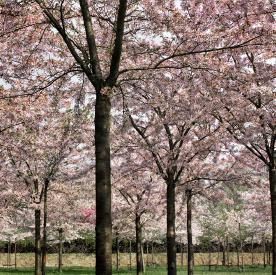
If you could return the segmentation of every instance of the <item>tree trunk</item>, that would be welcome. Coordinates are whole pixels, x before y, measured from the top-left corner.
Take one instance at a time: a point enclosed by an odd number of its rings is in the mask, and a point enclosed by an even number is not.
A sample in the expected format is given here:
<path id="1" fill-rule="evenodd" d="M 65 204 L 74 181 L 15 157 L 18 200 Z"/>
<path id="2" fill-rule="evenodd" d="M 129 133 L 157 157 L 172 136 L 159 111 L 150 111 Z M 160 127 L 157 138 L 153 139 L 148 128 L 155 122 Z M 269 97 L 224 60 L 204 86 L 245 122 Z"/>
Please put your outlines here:
<path id="1" fill-rule="evenodd" d="M 149 251 L 148 240 L 146 243 L 146 255 L 147 253 L 146 260 L 146 266 L 149 266 Z"/>
<path id="2" fill-rule="evenodd" d="M 209 247 L 208 259 L 209 271 L 211 271 L 211 263 L 212 265 L 211 258 L 211 252 Z"/>
<path id="3" fill-rule="evenodd" d="M 155 266 L 154 259 L 154 244 L 152 240 L 151 252 L 152 260 L 151 258 L 152 264 L 152 266 Z"/>
<path id="4" fill-rule="evenodd" d="M 95 117 L 95 144 L 96 166 L 96 275 L 108 275 L 112 274 L 112 234 L 111 211 L 111 177 L 110 154 L 110 137 L 111 105 L 109 96 L 101 94 L 98 90 L 96 94 Z"/>
<path id="5" fill-rule="evenodd" d="M 177 274 L 176 263 L 176 253 L 175 232 L 175 183 L 170 181 L 167 184 L 167 261 L 168 275 L 175 275 Z"/>
<path id="6" fill-rule="evenodd" d="M 223 240 L 222 247 L 223 251 L 223 255 L 222 264 L 224 266 L 226 266 L 226 249 L 225 248 L 226 244 L 225 240 Z"/>
<path id="7" fill-rule="evenodd" d="M 241 225 L 240 223 L 238 224 L 239 230 L 239 235 L 240 247 L 241 261 L 241 265 L 243 271 L 244 266 L 243 251 L 243 245 L 241 231 Z"/>
<path id="8" fill-rule="evenodd" d="M 7 244 L 7 267 L 10 267 L 11 265 L 11 241 L 10 238 Z"/>
<path id="9" fill-rule="evenodd" d="M 229 236 L 227 236 L 227 262 L 228 268 L 230 265 L 230 260 L 229 245 Z"/>
<path id="10" fill-rule="evenodd" d="M 265 239 L 263 239 L 263 265 L 265 269 L 266 267 L 266 246 Z"/>
<path id="11" fill-rule="evenodd" d="M 62 262 L 63 246 L 63 242 L 62 244 L 63 238 L 63 229 L 61 228 L 58 229 L 59 237 L 59 248 L 58 263 L 58 269 L 59 273 L 62 273 Z"/>
<path id="12" fill-rule="evenodd" d="M 237 265 L 240 270 L 240 262 L 239 251 L 239 247 L 237 244 L 236 248 L 237 252 Z"/>
<path id="13" fill-rule="evenodd" d="M 270 265 L 270 254 L 269 243 L 267 239 L 266 245 L 267 249 L 266 248 L 267 254 L 267 265 Z"/>
<path id="14" fill-rule="evenodd" d="M 49 181 L 46 179 L 44 183 L 44 192 L 43 194 L 44 198 L 43 217 L 43 231 L 42 250 L 42 275 L 45 275 L 46 273 L 46 262 L 47 246 L 46 248 L 47 242 L 47 214 L 48 216 L 47 209 L 47 201 L 48 189 Z"/>
<path id="15" fill-rule="evenodd" d="M 193 273 L 193 251 L 192 232 L 192 191 L 188 189 L 187 191 L 186 189 L 187 205 L 187 234 L 188 252 L 187 256 L 188 260 L 188 268 L 187 273 L 188 275 L 192 275 Z"/>
<path id="16" fill-rule="evenodd" d="M 251 241 L 251 265 L 254 265 L 254 236 L 252 236 Z"/>
<path id="17" fill-rule="evenodd" d="M 136 229 L 136 266 L 136 274 L 139 275 L 143 273 L 143 263 L 142 246 L 142 227 L 140 217 L 140 215 L 136 213 L 135 225 Z"/>
<path id="18" fill-rule="evenodd" d="M 269 170 L 270 193 L 271 197 L 272 226 L 272 275 L 276 275 L 276 163 L 275 154 L 274 156 L 274 165 Z"/>
<path id="19" fill-rule="evenodd" d="M 17 240 L 15 237 L 14 248 L 14 263 L 16 269 L 17 267 Z"/>
<path id="20" fill-rule="evenodd" d="M 132 267 L 132 243 L 130 239 L 129 244 L 129 268 L 131 271 Z"/>
<path id="21" fill-rule="evenodd" d="M 116 235 L 116 270 L 119 271 L 120 262 L 119 255 L 120 251 L 119 250 L 119 236 L 117 232 Z"/>
<path id="22" fill-rule="evenodd" d="M 181 255 L 181 267 L 183 270 L 184 266 L 184 260 L 183 245 L 181 241 L 180 245 Z"/>
<path id="23" fill-rule="evenodd" d="M 40 226 L 41 220 L 40 222 L 41 216 L 41 211 L 40 209 L 36 209 L 35 212 L 35 275 L 41 275 L 41 243 Z"/>

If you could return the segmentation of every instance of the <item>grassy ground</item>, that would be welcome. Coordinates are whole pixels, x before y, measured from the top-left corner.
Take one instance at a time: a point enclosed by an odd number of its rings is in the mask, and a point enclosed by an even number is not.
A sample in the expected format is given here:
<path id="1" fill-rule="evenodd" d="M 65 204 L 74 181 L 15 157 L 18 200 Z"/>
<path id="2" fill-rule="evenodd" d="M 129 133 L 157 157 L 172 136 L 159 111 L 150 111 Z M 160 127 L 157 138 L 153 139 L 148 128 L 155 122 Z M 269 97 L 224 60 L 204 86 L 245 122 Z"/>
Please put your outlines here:
<path id="1" fill-rule="evenodd" d="M 207 266 L 196 266 L 195 269 L 194 275 L 233 275 L 237 274 L 248 275 L 260 275 L 271 274 L 271 267 L 267 267 L 265 270 L 262 266 L 246 266 L 243 271 L 240 270 L 236 267 L 225 268 L 221 267 L 212 267 L 213 270 L 209 271 Z M 90 268 L 73 267 L 69 268 L 65 268 L 62 274 L 71 275 L 88 275 L 95 274 L 93 269 Z M 23 268 L 18 269 L 14 269 L 0 268 L 0 275 L 20 275 L 18 274 L 26 275 L 33 275 L 33 269 Z M 148 268 L 144 275 L 166 275 L 166 268 Z M 125 269 L 121 269 L 123 270 L 113 272 L 114 275 L 120 274 L 129 275 L 135 275 L 135 270 L 130 271 Z M 48 268 L 47 275 L 58 274 L 57 270 L 53 268 Z M 186 269 L 179 269 L 178 274 L 181 275 L 187 274 Z"/>
<path id="2" fill-rule="evenodd" d="M 67 254 L 63 254 L 63 266 L 68 268 L 73 267 L 82 267 L 91 268 L 95 266 L 95 254 L 73 253 L 69 253 Z M 166 266 L 167 257 L 165 253 L 155 253 L 154 255 L 148 254 L 144 254 L 145 263 L 151 264 L 154 263 L 162 267 Z M 17 253 L 17 267 L 34 267 L 34 253 Z M 195 265 L 198 266 L 209 265 L 209 257 L 208 253 L 195 253 Z M 119 258 L 120 267 L 126 269 L 129 265 L 129 253 L 120 253 Z M 58 259 L 58 254 L 47 254 L 47 267 L 57 267 Z M 211 253 L 211 264 L 222 264 L 222 253 Z M 254 253 L 254 265 L 263 265 L 263 253 Z M 243 253 L 243 261 L 245 265 L 251 265 L 252 261 L 251 257 L 252 257 L 251 253 Z M 237 257 L 236 253 L 232 252 L 229 255 L 229 261 L 233 266 L 237 265 Z M 7 254 L 0 253 L 0 268 L 5 266 L 7 263 Z M 178 252 L 177 257 L 177 262 L 180 266 L 181 262 L 181 256 Z M 136 254 L 132 253 L 132 266 L 135 266 L 135 255 Z M 113 254 L 113 266 L 116 267 L 116 256 L 117 255 Z M 14 264 L 14 254 L 11 254 L 11 263 Z M 185 252 L 183 256 L 184 263 L 186 263 L 187 254 L 186 256 Z"/>

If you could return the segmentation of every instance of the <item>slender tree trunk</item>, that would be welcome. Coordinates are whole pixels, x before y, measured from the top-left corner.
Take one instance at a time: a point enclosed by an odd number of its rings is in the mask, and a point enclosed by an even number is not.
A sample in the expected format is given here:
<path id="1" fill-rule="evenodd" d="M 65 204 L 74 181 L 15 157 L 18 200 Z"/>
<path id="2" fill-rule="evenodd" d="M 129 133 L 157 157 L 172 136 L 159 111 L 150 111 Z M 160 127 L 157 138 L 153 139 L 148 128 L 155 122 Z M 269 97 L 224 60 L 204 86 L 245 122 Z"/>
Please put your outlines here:
<path id="1" fill-rule="evenodd" d="M 45 275 L 46 273 L 46 263 L 47 245 L 47 214 L 48 216 L 47 209 L 47 201 L 48 189 L 49 181 L 46 179 L 44 183 L 44 192 L 43 194 L 44 198 L 43 217 L 43 231 L 42 250 L 42 275 Z"/>
<path id="2" fill-rule="evenodd" d="M 142 241 L 142 250 L 141 248 L 142 254 L 142 267 L 144 273 L 146 269 L 145 266 L 144 253 L 144 245 Z"/>
<path id="3" fill-rule="evenodd" d="M 62 262 L 63 246 L 62 240 L 63 242 L 63 229 L 61 228 L 58 229 L 59 237 L 59 248 L 58 263 L 58 269 L 59 273 L 62 273 L 62 264 L 63 266 Z"/>
<path id="4" fill-rule="evenodd" d="M 237 252 L 237 265 L 240 270 L 240 262 L 239 251 L 239 247 L 237 244 L 236 248 Z"/>
<path id="5" fill-rule="evenodd" d="M 226 240 L 227 242 L 227 264 L 229 268 L 230 265 L 230 260 L 229 245 L 229 237 L 228 235 Z"/>
<path id="6" fill-rule="evenodd" d="M 149 251 L 148 240 L 146 243 L 146 255 L 147 253 L 146 260 L 146 266 L 149 266 Z"/>
<path id="7" fill-rule="evenodd" d="M 41 237 L 40 233 L 41 221 L 41 211 L 40 209 L 36 209 L 35 212 L 35 275 L 41 275 Z"/>
<path id="8" fill-rule="evenodd" d="M 119 236 L 117 232 L 116 235 L 116 270 L 119 271 L 120 262 L 119 255 L 120 251 L 119 250 Z"/>
<path id="9" fill-rule="evenodd" d="M 224 239 L 222 245 L 223 250 L 223 254 L 222 265 L 225 266 L 226 266 L 226 248 L 225 250 L 226 243 Z"/>
<path id="10" fill-rule="evenodd" d="M 241 231 L 241 225 L 240 223 L 238 224 L 239 234 L 240 249 L 241 259 L 241 265 L 243 271 L 244 266 L 243 251 L 243 245 Z"/>
<path id="11" fill-rule="evenodd" d="M 152 260 L 151 258 L 152 262 L 152 265 L 155 266 L 154 261 L 154 244 L 152 240 L 151 252 Z"/>
<path id="12" fill-rule="evenodd" d="M 193 251 L 192 232 L 192 191 L 188 189 L 187 191 L 186 189 L 187 205 L 187 233 L 188 249 L 187 253 L 188 252 L 187 256 L 188 260 L 188 270 L 187 274 L 190 275 L 194 274 L 193 273 Z"/>
<path id="13" fill-rule="evenodd" d="M 15 237 L 14 248 L 14 263 L 16 269 L 17 267 L 17 240 Z"/>
<path id="14" fill-rule="evenodd" d="M 212 265 L 211 260 L 211 252 L 209 247 L 208 259 L 209 271 L 211 271 L 211 263 Z"/>
<path id="15" fill-rule="evenodd" d="M 217 248 L 218 248 L 217 255 L 217 263 L 215 264 L 219 265 L 220 259 L 220 240 L 219 240 Z"/>
<path id="16" fill-rule="evenodd" d="M 142 227 L 140 217 L 140 215 L 136 213 L 135 225 L 136 227 L 136 263 L 136 274 L 139 275 L 143 273 L 143 263 L 142 246 Z"/>
<path id="17" fill-rule="evenodd" d="M 275 152 L 274 154 L 274 165 L 269 170 L 270 193 L 271 195 L 272 223 L 272 275 L 276 275 L 276 163 Z"/>
<path id="18" fill-rule="evenodd" d="M 111 111 L 111 105 L 109 96 L 101 94 L 100 89 L 96 94 L 95 117 L 95 144 L 96 166 L 96 275 L 108 275 L 112 274 L 112 234 L 111 211 L 111 177 L 110 154 L 110 133 Z"/>
<path id="19" fill-rule="evenodd" d="M 130 239 L 129 244 L 129 268 L 131 271 L 132 267 L 132 243 Z"/>
<path id="20" fill-rule="evenodd" d="M 251 241 L 251 265 L 254 265 L 254 236 L 252 236 Z"/>
<path id="21" fill-rule="evenodd" d="M 269 243 L 267 239 L 266 245 L 267 249 L 266 248 L 267 254 L 267 265 L 270 265 L 270 254 Z"/>
<path id="22" fill-rule="evenodd" d="M 167 183 L 167 261 L 168 275 L 176 275 L 177 273 L 176 260 L 176 253 L 175 232 L 175 184 L 172 180 Z"/>
<path id="23" fill-rule="evenodd" d="M 10 238 L 7 244 L 7 267 L 10 267 L 11 265 L 11 241 Z"/>
<path id="24" fill-rule="evenodd" d="M 265 237 L 263 240 L 263 265 L 265 269 L 266 267 L 266 248 Z"/>
<path id="25" fill-rule="evenodd" d="M 183 245 L 181 241 L 180 245 L 181 255 L 181 267 L 183 270 L 184 266 L 184 258 Z"/>

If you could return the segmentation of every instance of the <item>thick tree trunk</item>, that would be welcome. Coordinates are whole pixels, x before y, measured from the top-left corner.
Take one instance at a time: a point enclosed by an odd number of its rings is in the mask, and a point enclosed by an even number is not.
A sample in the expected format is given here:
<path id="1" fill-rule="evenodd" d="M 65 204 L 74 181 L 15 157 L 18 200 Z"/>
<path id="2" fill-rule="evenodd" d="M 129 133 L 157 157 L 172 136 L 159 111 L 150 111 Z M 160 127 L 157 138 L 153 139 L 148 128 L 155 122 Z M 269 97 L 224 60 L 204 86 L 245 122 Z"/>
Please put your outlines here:
<path id="1" fill-rule="evenodd" d="M 273 167 L 269 169 L 269 173 L 270 191 L 271 198 L 272 226 L 272 274 L 275 275 L 276 275 L 276 163 L 274 163 L 274 165 Z M 275 161 L 274 162 L 276 162 L 275 155 L 274 157 Z"/>
<path id="2" fill-rule="evenodd" d="M 35 212 L 35 275 L 41 275 L 41 237 L 40 233 L 41 221 L 41 213 L 40 209 L 36 209 Z"/>
<path id="3" fill-rule="evenodd" d="M 62 262 L 63 246 L 63 242 L 62 244 L 63 238 L 63 229 L 61 228 L 58 229 L 59 237 L 59 247 L 58 262 L 58 269 L 59 273 L 62 273 Z"/>
<path id="4" fill-rule="evenodd" d="M 43 231 L 42 250 L 42 266 L 41 271 L 42 269 L 42 275 L 45 275 L 46 273 L 46 265 L 47 243 L 47 214 L 48 216 L 47 209 L 47 201 L 48 189 L 49 181 L 46 179 L 44 183 L 44 191 L 43 195 L 44 199 L 43 216 Z"/>
<path id="5" fill-rule="evenodd" d="M 176 252 L 175 231 L 175 183 L 170 181 L 167 184 L 167 261 L 168 275 L 176 275 L 177 273 L 176 260 Z"/>
<path id="6" fill-rule="evenodd" d="M 96 94 L 95 117 L 95 144 L 96 166 L 96 275 L 108 275 L 112 274 L 112 235 L 111 212 L 111 177 L 110 154 L 110 127 L 111 105 L 109 96 L 101 94 L 98 90 Z"/>
<path id="7" fill-rule="evenodd" d="M 192 232 L 192 191 L 188 189 L 187 191 L 186 189 L 187 207 L 187 232 L 188 250 L 188 256 L 187 254 L 188 262 L 188 268 L 187 273 L 188 275 L 192 275 L 193 273 L 193 251 Z"/>

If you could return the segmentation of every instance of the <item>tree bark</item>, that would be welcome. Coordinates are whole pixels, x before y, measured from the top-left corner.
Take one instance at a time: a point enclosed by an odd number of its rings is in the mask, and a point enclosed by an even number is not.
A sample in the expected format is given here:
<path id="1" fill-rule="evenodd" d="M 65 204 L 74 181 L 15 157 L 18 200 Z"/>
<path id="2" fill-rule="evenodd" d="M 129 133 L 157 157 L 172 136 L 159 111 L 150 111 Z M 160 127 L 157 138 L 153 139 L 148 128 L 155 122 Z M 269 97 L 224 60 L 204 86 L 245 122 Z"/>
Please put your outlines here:
<path id="1" fill-rule="evenodd" d="M 129 268 L 131 271 L 132 267 L 132 243 L 130 239 L 129 244 Z"/>
<path id="2" fill-rule="evenodd" d="M 251 241 L 251 264 L 253 267 L 254 263 L 254 236 L 252 236 Z"/>
<path id="3" fill-rule="evenodd" d="M 266 267 L 266 246 L 265 237 L 263 240 L 263 265 L 265 269 Z"/>
<path id="4" fill-rule="evenodd" d="M 230 265 L 230 260 L 229 245 L 229 236 L 227 236 L 227 262 L 228 268 Z"/>
<path id="5" fill-rule="evenodd" d="M 238 226 L 239 228 L 239 235 L 240 247 L 241 261 L 241 265 L 242 269 L 244 269 L 244 265 L 243 252 L 243 244 L 241 232 L 241 226 L 240 222 Z"/>
<path id="6" fill-rule="evenodd" d="M 183 245 L 181 240 L 180 244 L 181 258 L 181 267 L 183 270 L 184 266 L 184 260 Z"/>
<path id="7" fill-rule="evenodd" d="M 152 266 L 155 267 L 154 258 L 154 243 L 152 240 L 151 252 L 152 260 L 151 258 L 152 264 Z"/>
<path id="8" fill-rule="evenodd" d="M 146 255 L 147 253 L 146 260 L 146 266 L 149 266 L 149 251 L 148 240 L 146 243 Z"/>
<path id="9" fill-rule="evenodd" d="M 117 232 L 116 235 L 116 270 L 119 271 L 120 262 L 119 255 L 120 251 L 119 250 L 119 236 Z"/>
<path id="10" fill-rule="evenodd" d="M 168 271 L 168 275 L 175 275 L 177 274 L 176 263 L 176 252 L 175 231 L 175 183 L 170 181 L 167 184 L 167 259 Z"/>
<path id="11" fill-rule="evenodd" d="M 42 269 L 42 275 L 45 275 L 46 273 L 46 262 L 47 246 L 47 214 L 48 216 L 47 209 L 47 201 L 48 189 L 49 181 L 46 179 L 44 183 L 44 191 L 43 195 L 44 199 L 43 216 L 43 231 L 42 250 L 42 266 L 41 271 Z"/>
<path id="12" fill-rule="evenodd" d="M 7 267 L 10 268 L 11 264 L 11 241 L 10 238 L 7 244 Z"/>
<path id="13" fill-rule="evenodd" d="M 14 263 L 16 269 L 17 267 L 17 240 L 15 237 L 14 248 Z"/>
<path id="14" fill-rule="evenodd" d="M 269 173 L 270 191 L 271 199 L 272 227 L 272 274 L 275 275 L 276 275 L 276 162 L 275 164 L 276 160 L 274 155 L 274 163 L 273 167 L 269 168 Z"/>
<path id="15" fill-rule="evenodd" d="M 209 271 L 211 271 L 211 263 L 212 265 L 211 256 L 211 252 L 209 247 L 208 260 Z"/>
<path id="16" fill-rule="evenodd" d="M 110 96 L 101 94 L 100 89 L 96 94 L 95 117 L 95 144 L 96 166 L 96 275 L 108 275 L 112 274 L 112 234 L 111 211 L 111 178 L 110 155 L 110 131 L 111 109 Z"/>
<path id="17" fill-rule="evenodd" d="M 143 263 L 142 246 L 142 227 L 141 222 L 140 215 L 136 213 L 135 225 L 136 231 L 136 274 L 138 275 L 142 274 L 144 269 L 143 267 Z"/>
<path id="18" fill-rule="evenodd" d="M 225 248 L 226 244 L 225 240 L 223 240 L 222 247 L 223 251 L 223 255 L 222 264 L 224 266 L 226 266 L 226 249 Z"/>
<path id="19" fill-rule="evenodd" d="M 40 231 L 41 215 L 41 211 L 40 209 L 36 209 L 35 212 L 35 275 L 41 275 L 41 238 Z"/>
<path id="20" fill-rule="evenodd" d="M 236 248 L 237 252 L 237 265 L 240 270 L 240 262 L 239 251 L 239 247 L 237 244 Z"/>
<path id="21" fill-rule="evenodd" d="M 187 273 L 188 275 L 192 275 L 193 273 L 193 251 L 192 232 L 192 191 L 188 189 L 187 191 L 186 189 L 187 205 L 187 232 L 188 250 L 188 256 L 187 254 L 188 262 L 188 268 Z"/>
<path id="22" fill-rule="evenodd" d="M 63 229 L 61 228 L 58 229 L 59 237 L 59 248 L 58 263 L 58 269 L 59 273 L 62 273 L 62 262 L 63 246 L 63 242 L 62 244 L 63 238 Z"/>

